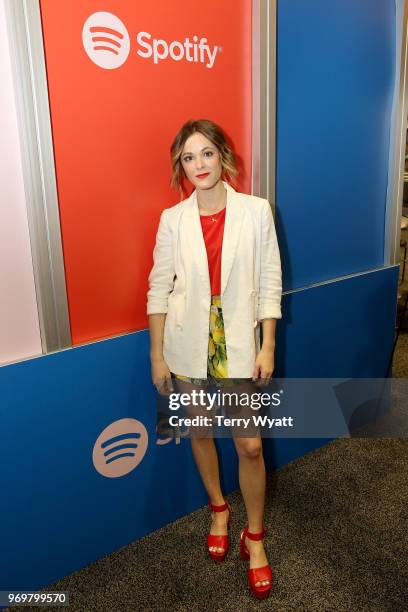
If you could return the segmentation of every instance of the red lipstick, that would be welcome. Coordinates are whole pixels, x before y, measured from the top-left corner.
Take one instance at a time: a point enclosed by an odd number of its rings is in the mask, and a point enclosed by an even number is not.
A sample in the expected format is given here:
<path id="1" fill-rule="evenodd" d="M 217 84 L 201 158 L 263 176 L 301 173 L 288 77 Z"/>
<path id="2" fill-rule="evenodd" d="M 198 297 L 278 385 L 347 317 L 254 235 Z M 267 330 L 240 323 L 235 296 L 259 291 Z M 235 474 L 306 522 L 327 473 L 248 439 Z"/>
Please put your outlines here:
<path id="1" fill-rule="evenodd" d="M 209 172 L 206 173 L 198 175 L 196 175 L 196 179 L 197 178 L 201 179 L 207 177 L 209 174 Z"/>

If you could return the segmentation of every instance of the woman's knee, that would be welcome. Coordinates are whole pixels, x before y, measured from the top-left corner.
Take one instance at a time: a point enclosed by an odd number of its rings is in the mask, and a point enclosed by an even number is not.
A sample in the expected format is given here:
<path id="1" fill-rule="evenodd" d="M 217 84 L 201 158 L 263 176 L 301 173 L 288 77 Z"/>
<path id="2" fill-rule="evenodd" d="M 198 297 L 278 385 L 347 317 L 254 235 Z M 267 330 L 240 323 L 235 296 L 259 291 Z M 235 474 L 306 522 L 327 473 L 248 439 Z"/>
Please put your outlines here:
<path id="1" fill-rule="evenodd" d="M 242 438 L 238 440 L 236 438 L 235 443 L 236 447 L 239 457 L 248 458 L 259 458 L 262 454 L 262 445 L 261 438 Z"/>

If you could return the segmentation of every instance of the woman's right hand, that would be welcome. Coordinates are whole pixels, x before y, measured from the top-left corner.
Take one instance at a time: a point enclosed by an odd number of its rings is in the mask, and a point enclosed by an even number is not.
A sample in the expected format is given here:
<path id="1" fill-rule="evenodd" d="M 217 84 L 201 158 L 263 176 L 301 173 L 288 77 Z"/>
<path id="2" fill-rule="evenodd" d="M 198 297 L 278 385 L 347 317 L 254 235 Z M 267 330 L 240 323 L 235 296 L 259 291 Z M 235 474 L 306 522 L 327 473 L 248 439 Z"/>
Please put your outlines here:
<path id="1" fill-rule="evenodd" d="M 151 363 L 152 381 L 160 395 L 168 395 L 174 390 L 173 386 L 170 372 L 164 358 L 152 358 Z"/>

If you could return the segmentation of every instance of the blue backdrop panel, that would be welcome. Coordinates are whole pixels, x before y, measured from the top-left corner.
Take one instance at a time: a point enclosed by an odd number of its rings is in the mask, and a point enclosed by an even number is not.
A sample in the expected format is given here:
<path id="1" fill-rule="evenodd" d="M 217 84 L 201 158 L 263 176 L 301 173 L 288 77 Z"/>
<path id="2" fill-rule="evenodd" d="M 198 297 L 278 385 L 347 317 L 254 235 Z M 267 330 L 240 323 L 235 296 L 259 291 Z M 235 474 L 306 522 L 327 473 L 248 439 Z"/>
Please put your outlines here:
<path id="1" fill-rule="evenodd" d="M 39 588 L 204 505 L 207 499 L 192 458 L 189 441 L 183 439 L 157 445 L 155 432 L 156 418 L 155 393 L 150 381 L 148 332 L 143 331 L 0 368 L 2 452 L 0 521 L 2 552 L 0 559 L 0 590 Z M 292 294 L 284 298 L 284 319 L 279 323 L 277 371 L 288 376 L 383 376 L 392 343 L 398 268 L 394 267 Z M 122 418 L 133 418 L 141 421 L 148 430 L 149 444 L 143 460 L 133 471 L 119 478 L 106 478 L 94 469 L 92 458 L 93 446 L 101 431 L 111 423 Z M 268 468 L 278 467 L 326 442 L 326 440 L 301 440 L 265 441 L 265 457 Z M 224 492 L 238 488 L 236 454 L 231 440 L 218 440 Z"/>
<path id="2" fill-rule="evenodd" d="M 275 375 L 279 377 L 308 378 L 383 378 L 392 374 L 390 367 L 392 356 L 396 315 L 396 302 L 399 273 L 399 265 L 292 293 L 284 296 L 283 317 L 277 328 L 277 354 Z M 280 466 L 328 442 L 331 439 L 275 440 L 264 440 L 265 459 L 268 470 Z M 368 416 L 361 424 L 373 419 Z"/>
<path id="3" fill-rule="evenodd" d="M 277 178 L 276 182 L 277 224 L 283 263 L 285 290 L 301 287 L 315 282 L 382 266 L 383 262 L 384 224 L 389 150 L 389 135 L 395 72 L 395 0 L 330 0 L 280 0 L 278 4 L 277 47 Z"/>
<path id="4" fill-rule="evenodd" d="M 155 391 L 150 381 L 148 333 L 145 331 L 68 350 L 6 367 L 0 368 L 2 453 L 6 459 L 2 466 L 0 481 L 3 502 L 0 507 L 2 554 L 0 562 L 0 589 L 34 589 L 49 583 L 130 542 L 202 506 L 207 500 L 191 455 L 190 443 L 185 440 L 169 441 L 165 444 L 156 444 L 156 408 Z M 97 472 L 92 463 L 93 446 L 101 431 L 111 423 L 122 418 L 140 419 L 149 432 L 149 446 L 142 461 L 130 474 L 117 478 L 106 478 Z M 238 485 L 236 470 L 230 469 L 236 459 L 231 440 L 224 440 L 220 446 L 224 485 L 227 490 L 236 489 Z"/>
<path id="5" fill-rule="evenodd" d="M 386 376 L 393 347 L 399 266 L 397 265 L 343 279 L 327 283 L 311 288 L 291 293 L 285 296 L 283 307 L 283 324 L 277 327 L 277 346 L 278 354 L 276 376 L 299 378 L 305 377 L 320 378 L 352 377 L 357 378 L 381 378 Z"/>

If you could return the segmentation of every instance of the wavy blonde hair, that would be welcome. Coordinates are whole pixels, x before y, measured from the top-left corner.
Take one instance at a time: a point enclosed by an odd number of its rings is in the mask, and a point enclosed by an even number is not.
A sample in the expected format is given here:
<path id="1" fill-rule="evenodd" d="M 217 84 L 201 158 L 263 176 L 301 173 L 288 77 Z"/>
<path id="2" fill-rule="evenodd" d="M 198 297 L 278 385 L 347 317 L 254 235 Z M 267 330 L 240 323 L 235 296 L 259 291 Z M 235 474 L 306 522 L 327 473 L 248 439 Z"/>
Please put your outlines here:
<path id="1" fill-rule="evenodd" d="M 171 186 L 177 189 L 183 195 L 184 192 L 182 182 L 185 177 L 185 173 L 181 161 L 181 156 L 185 143 L 190 136 L 197 132 L 205 136 L 217 149 L 219 153 L 222 167 L 222 180 L 233 180 L 237 177 L 238 173 L 236 157 L 233 151 L 232 146 L 222 128 L 210 120 L 203 119 L 197 120 L 189 120 L 183 125 L 177 134 L 170 148 L 172 169 Z"/>

